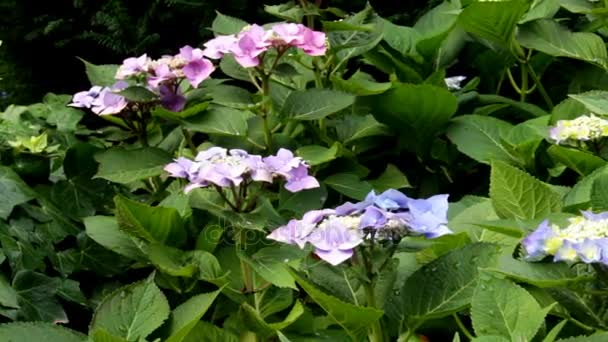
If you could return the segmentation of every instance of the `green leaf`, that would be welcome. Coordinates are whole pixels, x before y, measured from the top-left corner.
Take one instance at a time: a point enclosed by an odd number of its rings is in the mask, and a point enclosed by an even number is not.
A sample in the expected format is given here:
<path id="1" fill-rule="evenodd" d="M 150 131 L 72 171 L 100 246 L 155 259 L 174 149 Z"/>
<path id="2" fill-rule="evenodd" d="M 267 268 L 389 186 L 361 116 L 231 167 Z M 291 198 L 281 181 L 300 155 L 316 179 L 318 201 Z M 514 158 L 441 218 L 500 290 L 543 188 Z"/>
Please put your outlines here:
<path id="1" fill-rule="evenodd" d="M 558 212 L 561 208 L 561 195 L 544 183 L 524 172 L 503 162 L 496 161 L 491 164 L 492 166 L 490 180 L 490 195 L 496 213 L 502 218 L 527 219 L 541 218 L 553 212 Z"/>
<path id="2" fill-rule="evenodd" d="M 200 321 L 192 330 L 189 335 L 185 338 L 184 342 L 215 342 L 219 341 L 226 342 L 236 342 L 240 341 L 238 336 L 234 334 L 228 330 L 220 328 L 208 322 Z"/>
<path id="3" fill-rule="evenodd" d="M 345 144 L 349 144 L 359 139 L 376 136 L 387 136 L 391 134 L 389 128 L 385 125 L 380 123 L 370 114 L 363 116 L 358 116 L 350 115 L 340 120 L 334 121 L 337 134 L 340 140 Z"/>
<path id="4" fill-rule="evenodd" d="M 212 31 L 218 35 L 227 35 L 239 33 L 242 29 L 248 25 L 248 23 L 240 19 L 225 15 L 220 13 L 221 12 L 216 11 L 217 15 L 213 22 L 211 27 Z"/>
<path id="5" fill-rule="evenodd" d="M 169 323 L 169 336 L 165 342 L 182 342 L 190 332 L 197 324 L 219 294 L 220 290 L 212 292 L 200 294 L 190 298 L 173 310 Z"/>
<path id="6" fill-rule="evenodd" d="M 603 41 L 601 37 L 593 33 L 587 32 L 572 32 L 555 21 L 543 19 L 545 20 L 537 20 L 522 26 L 519 31 L 518 40 L 524 47 L 540 51 L 546 54 L 557 57 L 566 57 L 585 61 L 599 66 L 605 69 L 608 67 L 608 55 Z"/>
<path id="7" fill-rule="evenodd" d="M 447 132 L 447 136 L 456 146 L 459 151 L 476 160 L 481 163 L 490 164 L 492 160 L 500 160 L 509 163 L 519 164 L 518 157 L 503 144 L 501 137 L 505 136 L 513 126 L 508 122 L 491 117 L 476 115 L 464 115 L 454 119 Z"/>
<path id="8" fill-rule="evenodd" d="M 213 134 L 233 136 L 246 136 L 248 127 L 247 120 L 255 116 L 250 112 L 245 110 L 241 110 L 220 106 L 211 106 L 208 110 L 195 116 L 190 117 L 183 121 L 184 127 L 191 130 L 204 133 Z"/>
<path id="9" fill-rule="evenodd" d="M 163 174 L 163 167 L 172 161 L 171 156 L 165 151 L 161 149 L 152 147 L 148 147 L 131 150 L 127 150 L 121 147 L 115 147 L 96 155 L 95 159 L 100 165 L 95 178 L 102 178 L 117 183 L 126 184 L 151 177 Z"/>
<path id="10" fill-rule="evenodd" d="M 479 243 L 474 243 L 450 252 L 427 264 L 412 274 L 406 281 L 400 292 L 403 303 L 402 315 L 404 319 L 408 319 L 414 326 L 426 320 L 444 317 L 464 309 L 469 305 L 479 278 L 478 267 L 487 267 L 495 263 L 498 252 L 498 248 L 494 245 Z"/>
<path id="11" fill-rule="evenodd" d="M 302 191 L 294 193 L 282 188 L 279 193 L 279 204 L 277 210 L 281 211 L 286 210 L 291 211 L 299 215 L 302 215 L 308 211 L 322 208 L 323 205 L 327 197 L 327 190 L 323 185 L 322 187 Z"/>
<path id="12" fill-rule="evenodd" d="M 296 154 L 303 159 L 308 162 L 310 166 L 320 165 L 331 161 L 338 157 L 338 153 L 340 148 L 340 143 L 335 143 L 329 148 L 317 145 L 310 145 L 301 147 L 296 150 Z"/>
<path id="13" fill-rule="evenodd" d="M 522 288 L 508 280 L 485 276 L 480 281 L 471 302 L 471 316 L 476 335 L 490 335 L 503 336 L 512 341 L 530 341 L 544 322 L 544 318 L 549 308 L 542 309 L 531 294 Z"/>
<path id="14" fill-rule="evenodd" d="M 52 278 L 40 273 L 28 270 L 21 270 L 15 276 L 13 280 L 13 287 L 18 295 L 18 301 L 20 308 L 19 314 L 24 320 L 68 323 L 68 318 L 60 303 L 55 296 L 61 283 L 58 278 Z"/>
<path id="15" fill-rule="evenodd" d="M 96 242 L 108 249 L 118 254 L 125 256 L 134 260 L 143 261 L 145 257 L 140 249 L 126 233 L 120 229 L 116 217 L 100 216 L 84 217 L 84 223 L 87 235 Z"/>
<path id="16" fill-rule="evenodd" d="M 10 167 L 0 166 L 0 193 L 2 194 L 0 197 L 0 218 L 7 219 L 15 206 L 27 202 L 35 197 L 35 193 Z"/>
<path id="17" fill-rule="evenodd" d="M 95 342 L 128 342 L 127 340 L 121 337 L 117 337 L 107 332 L 106 330 L 102 329 L 96 329 L 92 334 L 92 341 Z"/>
<path id="18" fill-rule="evenodd" d="M 117 65 L 96 65 L 92 64 L 81 58 L 78 58 L 84 63 L 87 76 L 92 86 L 106 86 L 108 87 L 114 85 L 116 82 L 115 76 L 119 66 Z"/>
<path id="19" fill-rule="evenodd" d="M 285 246 L 279 247 L 269 247 L 263 248 L 250 257 L 241 253 L 238 257 L 251 266 L 259 276 L 276 286 L 283 288 L 288 288 L 297 289 L 294 279 L 288 269 L 288 263 L 302 256 L 299 250 Z"/>
<path id="20" fill-rule="evenodd" d="M 152 207 L 126 198 L 122 196 L 117 196 L 114 200 L 116 207 L 116 216 L 120 229 L 130 235 L 152 243 L 157 242 L 164 243 L 174 246 L 179 246 L 185 241 L 186 237 L 185 223 L 176 209 L 163 207 Z"/>
<path id="21" fill-rule="evenodd" d="M 591 205 L 594 210 L 599 211 L 608 211 L 608 175 L 603 175 L 594 180 L 592 187 L 591 194 Z"/>
<path id="22" fill-rule="evenodd" d="M 502 274 L 519 282 L 527 283 L 541 288 L 564 287 L 586 282 L 593 280 L 593 276 L 588 274 L 578 274 L 575 269 L 564 263 L 534 263 L 526 262 L 514 259 L 510 256 L 504 256 L 499 259 L 498 265 L 483 269 Z"/>
<path id="23" fill-rule="evenodd" d="M 154 100 L 158 98 L 158 95 L 157 95 L 148 89 L 144 87 L 140 86 L 131 86 L 117 93 L 129 100 L 137 102 L 149 102 Z"/>
<path id="24" fill-rule="evenodd" d="M 149 277 L 148 279 L 123 287 L 114 292 L 105 298 L 98 306 L 93 316 L 90 328 L 90 332 L 94 332 L 98 329 L 103 329 L 113 335 L 124 338 L 129 341 L 137 341 L 145 338 L 156 329 L 169 317 L 170 309 L 167 300 L 161 291 L 154 283 L 153 277 Z"/>
<path id="25" fill-rule="evenodd" d="M 302 22 L 302 19 L 304 15 L 304 9 L 301 7 L 293 3 L 284 3 L 286 4 L 274 5 L 264 5 L 264 11 L 272 15 L 287 21 L 298 23 Z"/>
<path id="26" fill-rule="evenodd" d="M 599 157 L 598 157 L 591 153 L 577 149 L 565 147 L 557 145 L 553 145 L 547 149 L 547 152 L 555 162 L 560 163 L 573 170 L 583 177 L 590 174 L 597 169 L 607 164 L 606 161 Z"/>
<path id="27" fill-rule="evenodd" d="M 591 13 L 594 8 L 594 5 L 592 1 L 582 0 L 560 0 L 561 6 L 567 10 L 573 13 L 582 13 L 587 14 Z"/>
<path id="28" fill-rule="evenodd" d="M 411 186 L 407 178 L 396 166 L 392 164 L 388 164 L 385 170 L 377 179 L 368 181 L 376 192 L 382 192 L 389 189 L 396 189 L 407 188 L 411 187 Z"/>
<path id="29" fill-rule="evenodd" d="M 388 20 L 382 19 L 383 23 L 383 40 L 392 48 L 405 56 L 415 52 L 415 48 L 416 44 L 420 38 L 420 35 L 416 29 L 409 27 L 396 25 Z"/>
<path id="30" fill-rule="evenodd" d="M 372 113 L 377 120 L 395 129 L 400 135 L 403 146 L 409 150 L 414 152 L 427 151 L 436 134 L 445 127 L 457 108 L 457 98 L 445 89 L 425 84 L 416 85 L 410 84 L 402 84 L 385 93 L 371 98 Z"/>
<path id="31" fill-rule="evenodd" d="M 520 23 L 524 23 L 535 20 L 540 19 L 549 19 L 553 17 L 557 12 L 560 8 L 560 0 L 534 0 L 532 3 L 530 8 L 524 16 Z"/>
<path id="32" fill-rule="evenodd" d="M 608 91 L 594 90 L 579 94 L 569 94 L 568 96 L 573 99 L 581 103 L 590 111 L 597 114 L 608 114 Z M 583 114 L 579 112 L 578 114 Z"/>
<path id="33" fill-rule="evenodd" d="M 586 209 L 590 204 L 591 200 L 591 196 L 594 182 L 599 178 L 608 175 L 608 165 L 606 165 L 597 169 L 590 174 L 585 177 L 576 184 L 565 196 L 563 204 L 565 208 L 577 208 Z"/>
<path id="34" fill-rule="evenodd" d="M 557 340 L 556 342 L 605 342 L 608 337 L 608 333 L 604 332 L 597 332 L 597 333 L 587 336 L 580 336 Z"/>
<path id="35" fill-rule="evenodd" d="M 253 307 L 244 302 L 241 306 L 240 316 L 248 327 L 250 327 L 255 332 L 265 337 L 269 337 L 276 334 L 276 333 L 294 323 L 297 319 L 301 317 L 304 312 L 304 309 L 301 303 L 297 301 L 290 312 L 283 321 L 274 323 L 267 323 Z"/>
<path id="36" fill-rule="evenodd" d="M 297 282 L 306 292 L 321 308 L 327 312 L 330 319 L 334 322 L 342 327 L 350 337 L 357 341 L 362 340 L 367 332 L 367 328 L 373 324 L 382 317 L 383 312 L 374 308 L 357 306 L 342 301 L 325 293 L 318 289 L 307 280 L 298 274 L 292 273 Z"/>
<path id="37" fill-rule="evenodd" d="M 281 113 L 287 117 L 298 120 L 317 120 L 342 110 L 350 106 L 354 103 L 355 97 L 352 95 L 338 91 L 326 89 L 316 89 L 297 90 L 290 93 L 286 99 L 282 109 Z"/>
<path id="38" fill-rule="evenodd" d="M 0 325 L 0 335 L 5 342 L 47 341 L 58 342 L 87 342 L 87 336 L 55 324 L 38 322 L 32 323 L 18 322 Z"/>
<path id="39" fill-rule="evenodd" d="M 195 249 L 208 252 L 212 254 L 221 241 L 225 230 L 224 227 L 218 224 L 208 223 L 201 231 L 198 236 Z"/>
<path id="40" fill-rule="evenodd" d="M 476 1 L 464 8 L 458 19 L 461 26 L 468 32 L 482 39 L 498 45 L 506 50 L 510 50 L 513 39 L 516 26 L 528 8 L 528 2 L 520 0 L 512 0 L 510 1 Z"/>
<path id="41" fill-rule="evenodd" d="M 198 267 L 186 253 L 179 249 L 156 243 L 154 243 L 147 248 L 146 253 L 151 263 L 162 272 L 175 277 L 186 277 L 191 278 L 196 274 Z"/>
<path id="42" fill-rule="evenodd" d="M 11 286 L 4 276 L 4 275 L 0 274 L 0 307 L 19 308 L 18 299 L 18 294 Z"/>
<path id="43" fill-rule="evenodd" d="M 335 53 L 338 60 L 345 61 L 349 59 L 360 55 L 372 49 L 382 40 L 383 34 L 383 22 L 368 4 L 364 10 L 346 18 L 340 21 L 323 21 L 323 28 L 328 34 L 330 53 Z"/>
<path id="44" fill-rule="evenodd" d="M 387 82 L 381 83 L 375 81 L 369 76 L 358 71 L 350 79 L 346 80 L 336 76 L 332 76 L 331 79 L 337 90 L 339 90 L 359 96 L 364 96 L 381 94 L 391 88 L 391 83 Z"/>
<path id="45" fill-rule="evenodd" d="M 363 200 L 366 196 L 373 188 L 371 184 L 366 181 L 362 181 L 356 174 L 348 173 L 339 173 L 327 177 L 324 181 L 325 184 L 335 190 L 344 195 L 357 200 Z"/>

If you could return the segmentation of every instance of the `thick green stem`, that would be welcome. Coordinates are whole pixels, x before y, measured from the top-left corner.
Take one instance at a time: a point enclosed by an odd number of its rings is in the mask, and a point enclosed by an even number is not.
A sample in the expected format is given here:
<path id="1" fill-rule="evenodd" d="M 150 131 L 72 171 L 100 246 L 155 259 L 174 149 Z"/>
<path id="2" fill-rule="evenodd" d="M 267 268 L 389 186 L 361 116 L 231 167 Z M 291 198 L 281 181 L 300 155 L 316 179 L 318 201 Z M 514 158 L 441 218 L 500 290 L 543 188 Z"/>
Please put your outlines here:
<path id="1" fill-rule="evenodd" d="M 384 335 L 380 320 L 377 320 L 371 327 L 368 333 L 368 337 L 370 342 L 384 342 Z M 364 286 L 366 297 L 368 307 L 376 307 L 374 292 L 374 289 L 372 284 L 368 282 L 364 282 Z"/>
<path id="2" fill-rule="evenodd" d="M 467 328 L 459 317 L 458 314 L 453 314 L 452 316 L 456 322 L 460 330 L 469 340 L 473 340 L 475 338 L 474 337 L 470 331 Z"/>
<path id="3" fill-rule="evenodd" d="M 547 105 L 549 109 L 549 110 L 553 110 L 554 106 L 553 102 L 542 84 L 540 79 L 534 70 L 532 66 L 528 63 L 526 65 L 528 72 L 533 81 L 537 87 L 543 99 Z"/>
<path id="4" fill-rule="evenodd" d="M 248 263 L 241 259 L 240 262 L 240 266 L 241 270 L 246 293 L 251 293 L 255 291 L 254 287 L 252 271 Z M 246 249 L 246 236 L 242 228 L 238 228 L 238 232 L 237 247 L 244 253 Z"/>
<path id="5" fill-rule="evenodd" d="M 521 83 L 520 90 L 521 90 L 520 95 L 520 99 L 521 103 L 526 101 L 526 97 L 528 93 L 528 72 L 526 66 L 527 62 L 526 64 L 520 64 L 521 78 Z"/>
<path id="6" fill-rule="evenodd" d="M 270 129 L 269 122 L 269 116 L 272 110 L 271 105 L 272 105 L 271 100 L 269 96 L 269 87 L 270 79 L 268 75 L 262 75 L 262 93 L 263 97 L 262 110 L 263 125 L 265 141 L 266 147 L 271 154 L 274 151 L 272 139 L 272 133 Z"/>
<path id="7" fill-rule="evenodd" d="M 183 136 L 190 151 L 194 157 L 196 156 L 198 152 L 196 147 L 194 143 L 193 142 L 192 136 L 188 130 L 184 128 L 183 127 L 182 132 Z"/>

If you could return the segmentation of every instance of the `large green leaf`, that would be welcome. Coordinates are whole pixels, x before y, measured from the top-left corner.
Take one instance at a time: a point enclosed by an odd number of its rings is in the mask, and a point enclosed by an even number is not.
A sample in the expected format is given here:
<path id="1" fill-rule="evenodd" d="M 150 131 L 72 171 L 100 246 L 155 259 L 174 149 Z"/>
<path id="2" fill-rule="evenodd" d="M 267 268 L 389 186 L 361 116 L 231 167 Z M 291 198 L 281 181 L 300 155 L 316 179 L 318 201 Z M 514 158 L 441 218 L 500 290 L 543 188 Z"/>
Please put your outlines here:
<path id="1" fill-rule="evenodd" d="M 267 323 L 253 307 L 246 303 L 242 304 L 240 313 L 240 316 L 248 327 L 255 332 L 265 337 L 268 337 L 278 333 L 283 329 L 294 323 L 299 318 L 304 314 L 304 307 L 298 300 L 282 322 Z"/>
<path id="2" fill-rule="evenodd" d="M 279 204 L 277 210 L 281 211 L 284 210 L 292 211 L 300 216 L 309 211 L 321 208 L 327 197 L 327 191 L 326 187 L 322 186 L 321 187 L 298 192 L 294 193 L 282 188 L 279 193 Z"/>
<path id="3" fill-rule="evenodd" d="M 608 340 L 608 333 L 604 332 L 600 332 L 587 336 L 580 336 L 557 340 L 556 342 L 602 342 L 606 341 L 607 338 Z"/>
<path id="4" fill-rule="evenodd" d="M 604 211 L 608 210 L 608 175 L 603 175 L 598 178 L 594 180 L 592 187 L 591 194 L 591 205 L 594 210 L 599 211 Z"/>
<path id="5" fill-rule="evenodd" d="M 399 189 L 408 187 L 412 187 L 411 186 L 407 178 L 396 166 L 392 164 L 388 164 L 385 170 L 377 179 L 369 181 L 373 188 L 377 192 L 382 192 L 389 189 Z"/>
<path id="6" fill-rule="evenodd" d="M 451 141 L 455 144 L 459 151 L 476 160 L 482 163 L 489 164 L 494 160 L 500 160 L 512 164 L 520 164 L 519 158 L 503 142 L 502 137 L 507 135 L 513 126 L 509 123 L 505 121 L 491 117 L 478 115 L 464 115 L 454 119 L 448 129 L 447 135 Z"/>
<path id="7" fill-rule="evenodd" d="M 68 323 L 68 318 L 63 308 L 55 296 L 62 282 L 57 278 L 52 278 L 40 273 L 28 270 L 21 270 L 14 277 L 12 286 L 18 294 L 18 303 L 20 307 L 19 316 L 25 320 L 34 321 L 59 322 Z"/>
<path id="8" fill-rule="evenodd" d="M 555 162 L 560 163 L 573 170 L 582 176 L 588 175 L 597 169 L 607 164 L 606 161 L 599 157 L 598 157 L 591 153 L 576 149 L 557 145 L 553 145 L 547 149 L 547 152 Z"/>
<path id="9" fill-rule="evenodd" d="M 390 129 L 385 125 L 378 122 L 372 115 L 369 114 L 364 116 L 358 116 L 350 115 L 338 121 L 335 121 L 335 127 L 337 135 L 344 144 L 349 144 L 359 139 L 376 136 L 385 136 L 390 135 Z"/>
<path id="10" fill-rule="evenodd" d="M 116 81 L 115 76 L 119 66 L 117 65 L 96 65 L 92 64 L 81 58 L 78 58 L 83 62 L 85 66 L 86 74 L 92 86 L 112 86 Z"/>
<path id="11" fill-rule="evenodd" d="M 286 99 L 280 114 L 293 119 L 300 120 L 314 120 L 321 119 L 331 114 L 335 113 L 348 107 L 354 103 L 355 96 L 343 92 L 326 89 L 316 89 L 300 90 L 291 92 Z"/>
<path id="12" fill-rule="evenodd" d="M 170 309 L 167 300 L 161 291 L 154 283 L 153 277 L 149 277 L 148 279 L 123 287 L 114 292 L 105 298 L 98 306 L 93 316 L 89 331 L 93 332 L 98 329 L 103 329 L 113 335 L 124 338 L 129 341 L 138 341 L 144 339 L 155 330 L 169 317 Z"/>
<path id="13" fill-rule="evenodd" d="M 561 263 L 533 263 L 516 260 L 509 256 L 502 256 L 497 265 L 485 269 L 505 275 L 517 281 L 527 283 L 541 288 L 560 287 L 564 287 L 592 280 L 594 279 L 592 275 L 579 274 L 567 264 Z"/>
<path id="14" fill-rule="evenodd" d="M 416 50 L 429 60 L 435 60 L 435 64 L 440 64 L 441 55 L 445 53 L 444 46 L 450 45 L 450 39 L 456 31 L 461 32 L 461 29 L 454 30 L 461 8 L 459 1 L 444 1 L 439 5 L 431 9 L 418 19 L 413 28 L 418 35 L 418 39 L 415 43 Z"/>
<path id="15" fill-rule="evenodd" d="M 518 41 L 524 46 L 531 49 L 537 50 L 549 55 L 559 57 L 566 57 L 585 61 L 599 66 L 605 69 L 608 67 L 608 55 L 606 51 L 605 45 L 601 37 L 595 34 L 587 32 L 572 32 L 555 21 L 545 19 L 534 21 L 522 26 L 519 31 L 518 37 Z"/>
<path id="16" fill-rule="evenodd" d="M 139 248 L 129 236 L 129 235 L 120 229 L 116 218 L 107 216 L 92 216 L 84 218 L 84 222 L 87 234 L 91 239 L 108 249 L 119 254 L 138 261 L 145 260 L 145 257 Z"/>
<path id="17" fill-rule="evenodd" d="M 218 35 L 227 35 L 239 33 L 242 29 L 248 25 L 248 23 L 240 19 L 225 15 L 217 11 L 216 12 L 216 17 L 213 22 L 211 27 L 212 31 Z"/>
<path id="18" fill-rule="evenodd" d="M 513 39 L 516 26 L 529 6 L 528 1 L 520 0 L 512 0 L 508 1 L 474 1 L 469 6 L 465 7 L 459 17 L 459 23 L 466 31 L 484 40 L 498 45 L 506 50 L 510 50 Z"/>
<path id="19" fill-rule="evenodd" d="M 19 308 L 18 299 L 18 294 L 11 286 L 4 276 L 0 273 L 0 307 Z"/>
<path id="20" fill-rule="evenodd" d="M 549 19 L 553 17 L 557 12 L 560 8 L 560 0 L 533 0 L 529 10 L 526 13 L 520 23 L 523 23 L 535 20 L 542 19 Z"/>
<path id="21" fill-rule="evenodd" d="M 370 50 L 382 40 L 383 34 L 383 21 L 377 15 L 369 5 L 363 10 L 338 22 L 334 21 L 329 21 L 323 22 L 324 31 L 328 32 L 328 36 L 330 52 L 335 54 L 340 61 L 344 61 L 362 54 Z"/>
<path id="22" fill-rule="evenodd" d="M 408 149 L 414 152 L 425 151 L 429 149 L 436 134 L 445 127 L 457 108 L 457 101 L 455 96 L 445 89 L 426 84 L 415 85 L 411 84 L 401 84 L 386 93 L 373 97 L 371 101 L 372 113 L 377 120 L 395 129 L 400 135 L 403 145 Z"/>
<path id="23" fill-rule="evenodd" d="M 597 169 L 578 182 L 566 195 L 564 199 L 564 207 L 569 208 L 578 208 L 585 209 L 589 207 L 591 201 L 591 197 L 593 185 L 595 181 L 601 177 L 608 175 L 608 164 Z"/>
<path id="24" fill-rule="evenodd" d="M 294 279 L 289 271 L 288 267 L 289 263 L 299 259 L 303 257 L 302 251 L 291 246 L 281 246 L 277 247 L 269 247 L 263 248 L 250 257 L 242 254 L 238 256 L 253 268 L 259 276 L 276 286 L 297 289 Z"/>
<path id="25" fill-rule="evenodd" d="M 528 219 L 541 218 L 553 212 L 558 212 L 561 208 L 561 195 L 546 184 L 536 179 L 527 173 L 505 163 L 497 161 L 492 163 L 490 182 L 490 195 L 494 208 L 499 216 L 503 218 L 522 219 Z"/>
<path id="26" fill-rule="evenodd" d="M 169 336 L 165 342 L 182 342 L 190 332 L 197 324 L 219 294 L 220 290 L 212 292 L 200 294 L 190 298 L 173 310 L 169 323 Z"/>
<path id="27" fill-rule="evenodd" d="M 530 341 L 544 322 L 544 318 L 548 310 L 541 308 L 532 295 L 522 288 L 508 280 L 495 278 L 487 275 L 480 280 L 472 298 L 471 307 L 471 315 L 473 326 L 477 335 L 488 335 L 503 336 L 512 341 Z"/>
<path id="28" fill-rule="evenodd" d="M 208 110 L 200 114 L 190 117 L 183 121 L 184 127 L 191 130 L 204 133 L 213 134 L 233 136 L 246 136 L 248 127 L 247 120 L 254 116 L 250 111 L 236 109 L 220 106 L 211 106 Z"/>
<path id="29" fill-rule="evenodd" d="M 383 312 L 374 308 L 357 306 L 342 301 L 323 292 L 317 288 L 307 280 L 301 276 L 294 273 L 293 274 L 297 282 L 316 303 L 327 312 L 331 321 L 339 325 L 356 341 L 362 340 L 368 330 L 366 329 L 382 317 Z"/>
<path id="30" fill-rule="evenodd" d="M 116 147 L 95 155 L 95 159 L 100 163 L 98 172 L 94 177 L 101 178 L 117 183 L 126 184 L 151 177 L 163 174 L 163 167 L 167 164 L 171 162 L 171 156 L 165 151 L 161 149 L 152 147 L 141 148 L 132 150 L 127 150 L 121 147 Z"/>
<path id="31" fill-rule="evenodd" d="M 36 194 L 10 167 L 0 166 L 0 193 L 2 194 L 0 197 L 0 218 L 5 219 L 10 215 L 15 206 L 26 202 L 34 198 Z"/>
<path id="32" fill-rule="evenodd" d="M 303 146 L 297 149 L 296 154 L 303 159 L 308 162 L 309 165 L 313 166 L 323 164 L 331 161 L 338 157 L 338 153 L 340 149 L 340 143 L 335 143 L 329 148 L 317 145 L 311 145 Z"/>
<path id="33" fill-rule="evenodd" d="M 329 176 L 323 182 L 328 186 L 342 194 L 351 198 L 359 200 L 363 200 L 369 192 L 373 189 L 372 185 L 368 182 L 361 180 L 360 177 L 355 174 L 351 173 L 340 173 Z"/>
<path id="34" fill-rule="evenodd" d="M 118 196 L 114 199 L 116 206 L 116 216 L 120 229 L 132 236 L 142 239 L 149 242 L 156 242 L 165 243 L 169 245 L 178 246 L 182 244 L 186 238 L 185 222 L 181 217 L 176 209 L 163 207 L 153 207 L 126 198 L 122 196 Z"/>
<path id="35" fill-rule="evenodd" d="M 239 337 L 228 330 L 220 328 L 208 322 L 200 321 L 196 325 L 185 339 L 184 342 L 215 342 L 219 341 L 226 342 L 239 342 Z"/>
<path id="36" fill-rule="evenodd" d="M 0 336 L 3 342 L 28 342 L 32 341 L 67 342 L 83 342 L 87 341 L 87 337 L 84 335 L 72 330 L 54 324 L 37 322 L 33 323 L 19 322 L 0 325 Z"/>
<path id="37" fill-rule="evenodd" d="M 587 110 L 597 114 L 608 114 L 608 91 L 598 90 L 594 90 L 579 94 L 569 94 L 568 96 L 573 99 L 583 104 L 587 109 Z M 576 114 L 583 114 L 580 112 Z"/>
<path id="38" fill-rule="evenodd" d="M 416 326 L 426 320 L 448 316 L 465 308 L 469 305 L 479 279 L 478 267 L 488 267 L 495 263 L 498 252 L 497 246 L 483 243 L 468 244 L 462 248 L 452 251 L 425 265 L 412 274 L 406 281 L 400 292 L 402 297 L 403 305 L 402 317 L 412 326 Z"/>

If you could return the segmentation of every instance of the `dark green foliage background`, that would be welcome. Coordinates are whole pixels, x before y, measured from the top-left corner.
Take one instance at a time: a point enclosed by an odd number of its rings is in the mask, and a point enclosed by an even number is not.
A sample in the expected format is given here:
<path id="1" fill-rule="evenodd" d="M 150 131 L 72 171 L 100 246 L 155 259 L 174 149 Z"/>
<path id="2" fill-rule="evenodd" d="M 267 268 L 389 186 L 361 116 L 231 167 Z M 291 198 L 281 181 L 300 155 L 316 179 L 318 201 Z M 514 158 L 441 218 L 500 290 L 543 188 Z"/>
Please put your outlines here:
<path id="1" fill-rule="evenodd" d="M 184 45 L 203 42 L 213 34 L 208 29 L 217 11 L 252 22 L 265 22 L 274 19 L 263 11 L 263 5 L 279 4 L 283 1 L 271 0 L 119 0 L 96 1 L 74 0 L 0 0 L 0 38 L 3 42 L 0 53 L 0 109 L 11 103 L 24 104 L 36 102 L 47 92 L 72 93 L 86 87 L 88 83 L 82 70 L 82 64 L 75 57 L 81 57 L 96 64 L 115 63 L 129 56 L 139 55 L 145 52 L 153 56 L 171 52 Z M 418 0 L 381 0 L 370 2 L 380 14 L 400 24 L 409 25 L 426 9 L 438 4 L 437 0 L 422 1 Z M 325 0 L 323 5 L 341 8 L 348 12 L 360 11 L 367 1 L 361 0 Z"/>

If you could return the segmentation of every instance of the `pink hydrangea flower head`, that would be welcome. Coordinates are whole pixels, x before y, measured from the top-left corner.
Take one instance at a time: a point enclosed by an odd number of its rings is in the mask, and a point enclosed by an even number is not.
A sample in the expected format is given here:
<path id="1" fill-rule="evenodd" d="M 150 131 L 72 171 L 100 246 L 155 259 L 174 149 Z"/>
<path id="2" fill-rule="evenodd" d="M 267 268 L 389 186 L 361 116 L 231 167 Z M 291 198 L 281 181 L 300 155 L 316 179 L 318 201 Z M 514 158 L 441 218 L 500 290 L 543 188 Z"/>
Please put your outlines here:
<path id="1" fill-rule="evenodd" d="M 137 74 L 142 73 L 147 71 L 150 60 L 146 54 L 144 54 L 139 57 L 134 57 L 128 58 L 124 60 L 122 65 L 119 67 L 115 76 L 116 79 L 124 79 Z"/>
<path id="2" fill-rule="evenodd" d="M 203 55 L 208 58 L 214 59 L 218 59 L 222 58 L 224 54 L 231 53 L 234 49 L 237 43 L 237 39 L 235 35 L 222 35 L 210 40 L 204 44 L 205 48 L 203 51 Z"/>
<path id="3" fill-rule="evenodd" d="M 233 47 L 232 52 L 237 62 L 245 68 L 258 66 L 260 62 L 258 56 L 268 50 L 268 48 L 271 44 L 267 39 L 267 32 L 261 26 L 254 24 L 243 29 L 237 36 L 237 42 Z"/>

